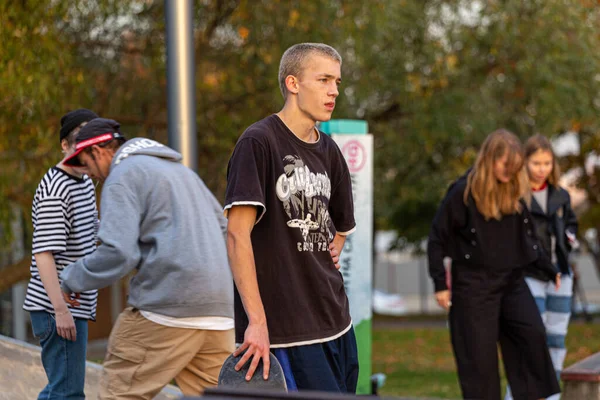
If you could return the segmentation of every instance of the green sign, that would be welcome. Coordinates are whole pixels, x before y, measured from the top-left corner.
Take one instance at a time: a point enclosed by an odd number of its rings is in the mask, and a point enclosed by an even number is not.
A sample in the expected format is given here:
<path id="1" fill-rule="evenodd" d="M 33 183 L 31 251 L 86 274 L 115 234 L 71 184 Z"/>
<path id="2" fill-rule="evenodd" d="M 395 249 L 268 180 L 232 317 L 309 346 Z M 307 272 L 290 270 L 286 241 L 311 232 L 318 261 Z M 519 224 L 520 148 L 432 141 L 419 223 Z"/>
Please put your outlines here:
<path id="1" fill-rule="evenodd" d="M 357 394 L 371 394 L 370 378 L 371 374 L 371 349 L 372 339 L 371 332 L 372 310 L 372 254 L 373 200 L 373 137 L 368 133 L 368 127 L 366 121 L 354 120 L 331 120 L 320 125 L 320 129 L 325 133 L 330 134 L 337 143 L 347 162 L 352 181 L 355 216 L 357 228 L 355 232 L 347 237 L 340 261 L 344 282 L 350 305 L 350 310 L 356 334 L 360 369 Z"/>

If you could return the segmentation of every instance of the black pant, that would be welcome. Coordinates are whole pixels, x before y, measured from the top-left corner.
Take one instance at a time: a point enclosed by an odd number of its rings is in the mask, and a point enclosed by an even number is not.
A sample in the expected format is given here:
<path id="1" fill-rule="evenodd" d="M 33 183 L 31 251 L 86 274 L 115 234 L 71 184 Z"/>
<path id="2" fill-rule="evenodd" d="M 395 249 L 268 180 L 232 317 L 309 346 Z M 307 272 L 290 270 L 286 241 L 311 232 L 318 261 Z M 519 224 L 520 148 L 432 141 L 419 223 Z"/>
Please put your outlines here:
<path id="1" fill-rule="evenodd" d="M 553 366 L 546 343 L 545 329 L 534 300 L 524 280 L 522 269 L 504 270 L 495 270 L 452 265 L 452 307 L 449 315 L 452 341 L 462 392 L 465 399 L 500 400 L 500 382 L 498 368 L 497 344 L 500 343 L 507 377 L 515 400 L 524 400 L 545 398 L 560 391 Z"/>

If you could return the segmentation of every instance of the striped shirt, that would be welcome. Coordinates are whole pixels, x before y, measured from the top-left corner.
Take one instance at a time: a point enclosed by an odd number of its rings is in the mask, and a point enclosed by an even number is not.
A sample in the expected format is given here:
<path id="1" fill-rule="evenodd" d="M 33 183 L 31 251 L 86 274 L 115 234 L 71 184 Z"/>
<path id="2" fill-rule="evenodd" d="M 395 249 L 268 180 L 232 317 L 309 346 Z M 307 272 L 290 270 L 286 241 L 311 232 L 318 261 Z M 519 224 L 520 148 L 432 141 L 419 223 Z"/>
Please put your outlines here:
<path id="1" fill-rule="evenodd" d="M 80 258 L 92 253 L 96 248 L 96 238 L 99 224 L 96 204 L 95 189 L 92 181 L 86 174 L 81 178 L 70 175 L 57 167 L 53 167 L 45 174 L 36 191 L 33 202 L 32 211 L 33 232 L 32 251 L 32 259 L 30 269 L 31 275 L 23 308 L 28 311 L 44 311 L 54 314 L 54 309 L 43 285 L 36 263 L 35 254 L 49 251 L 53 254 L 60 282 L 60 274 L 63 269 Z M 77 318 L 96 320 L 97 290 L 82 292 L 79 299 L 80 307 L 69 307 L 73 316 Z"/>

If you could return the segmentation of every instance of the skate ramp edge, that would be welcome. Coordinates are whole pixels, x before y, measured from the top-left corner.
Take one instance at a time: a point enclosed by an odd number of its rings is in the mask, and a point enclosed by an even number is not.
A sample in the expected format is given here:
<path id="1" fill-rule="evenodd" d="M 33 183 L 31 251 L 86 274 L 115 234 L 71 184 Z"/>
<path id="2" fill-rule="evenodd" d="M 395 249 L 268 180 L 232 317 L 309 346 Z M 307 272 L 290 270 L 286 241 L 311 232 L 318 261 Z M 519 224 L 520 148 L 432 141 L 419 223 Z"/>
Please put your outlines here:
<path id="1" fill-rule="evenodd" d="M 41 347 L 0 335 L 0 400 L 24 400 L 35 399 L 46 384 L 47 380 L 40 358 Z M 102 365 L 88 361 L 86 367 L 86 379 L 85 390 L 86 398 L 95 399 L 98 395 Z M 169 385 L 154 399 L 159 400 L 179 399 L 182 395 L 180 390 L 174 386 Z"/>

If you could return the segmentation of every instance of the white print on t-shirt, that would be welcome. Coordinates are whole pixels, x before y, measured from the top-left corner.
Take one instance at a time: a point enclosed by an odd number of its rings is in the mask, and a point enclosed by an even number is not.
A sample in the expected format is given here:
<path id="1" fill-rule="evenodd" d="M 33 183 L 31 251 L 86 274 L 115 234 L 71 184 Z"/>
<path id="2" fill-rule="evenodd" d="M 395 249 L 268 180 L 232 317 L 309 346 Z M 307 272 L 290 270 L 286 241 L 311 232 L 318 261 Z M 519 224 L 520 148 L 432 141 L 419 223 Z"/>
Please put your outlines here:
<path id="1" fill-rule="evenodd" d="M 325 174 L 311 172 L 298 155 L 288 155 L 283 158 L 285 172 L 278 177 L 276 185 L 276 192 L 278 197 L 282 202 L 285 211 L 290 220 L 287 223 L 288 227 L 300 229 L 304 241 L 297 243 L 297 251 L 327 251 L 329 242 L 334 238 L 330 228 L 330 219 L 327 204 L 323 199 L 329 200 L 331 193 L 331 185 L 329 177 Z"/>

